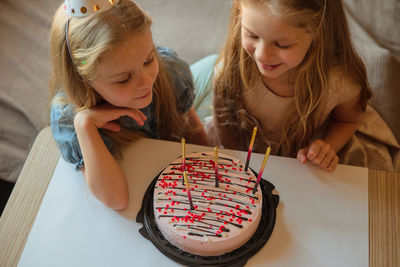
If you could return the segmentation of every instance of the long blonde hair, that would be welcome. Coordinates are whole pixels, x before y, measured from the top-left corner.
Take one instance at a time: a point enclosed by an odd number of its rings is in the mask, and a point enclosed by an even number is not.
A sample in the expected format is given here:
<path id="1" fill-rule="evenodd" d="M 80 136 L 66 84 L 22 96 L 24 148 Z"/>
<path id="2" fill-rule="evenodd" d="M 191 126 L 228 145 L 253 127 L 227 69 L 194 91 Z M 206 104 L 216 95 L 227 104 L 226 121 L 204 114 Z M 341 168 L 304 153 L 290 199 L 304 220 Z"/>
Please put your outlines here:
<path id="1" fill-rule="evenodd" d="M 254 1 L 267 6 L 273 11 L 283 15 L 289 23 L 297 27 L 301 27 L 314 34 L 314 39 L 303 61 L 300 65 L 295 82 L 295 105 L 288 115 L 284 124 L 280 142 L 273 147 L 273 153 L 286 156 L 294 156 L 298 149 L 307 145 L 315 130 L 315 120 L 323 102 L 320 98 L 325 97 L 328 85 L 327 81 L 330 68 L 334 65 L 340 65 L 361 87 L 359 103 L 364 112 L 367 101 L 372 95 L 367 80 L 365 66 L 355 51 L 351 42 L 349 31 L 341 0 L 307 0 L 303 1 L 283 0 L 233 0 L 227 41 L 219 57 L 222 66 L 215 79 L 214 88 L 214 104 L 218 133 L 225 138 L 229 136 L 226 146 L 237 149 L 247 149 L 253 127 L 258 126 L 259 130 L 255 144 L 255 151 L 264 152 L 268 142 L 257 120 L 246 112 L 242 95 L 243 89 L 252 88 L 259 79 L 261 75 L 255 62 L 245 51 L 241 42 L 241 30 L 240 7 L 241 1 Z"/>
<path id="2" fill-rule="evenodd" d="M 91 108 L 105 101 L 89 84 L 89 80 L 93 79 L 96 75 L 96 67 L 103 54 L 114 47 L 132 33 L 142 32 L 150 28 L 152 21 L 149 15 L 145 12 L 135 3 L 129 0 L 122 0 L 111 8 L 104 11 L 100 11 L 90 16 L 79 18 L 71 17 L 69 23 L 68 39 L 71 55 L 68 50 L 65 33 L 67 18 L 64 9 L 64 4 L 60 5 L 55 14 L 51 30 L 50 49 L 52 68 L 50 83 L 49 101 L 51 102 L 59 92 L 63 92 L 65 96 L 60 101 L 65 104 L 71 104 L 76 107 L 76 111 Z M 155 106 L 155 114 L 160 138 L 172 140 L 179 140 L 184 134 L 190 140 L 192 132 L 187 122 L 187 116 L 183 115 L 177 110 L 174 86 L 170 74 L 166 71 L 163 60 L 156 51 L 156 55 L 159 65 L 159 73 L 153 87 Z M 144 134 L 124 129 L 117 133 L 113 133 L 109 131 L 105 131 L 114 141 L 128 141 L 135 140 Z"/>

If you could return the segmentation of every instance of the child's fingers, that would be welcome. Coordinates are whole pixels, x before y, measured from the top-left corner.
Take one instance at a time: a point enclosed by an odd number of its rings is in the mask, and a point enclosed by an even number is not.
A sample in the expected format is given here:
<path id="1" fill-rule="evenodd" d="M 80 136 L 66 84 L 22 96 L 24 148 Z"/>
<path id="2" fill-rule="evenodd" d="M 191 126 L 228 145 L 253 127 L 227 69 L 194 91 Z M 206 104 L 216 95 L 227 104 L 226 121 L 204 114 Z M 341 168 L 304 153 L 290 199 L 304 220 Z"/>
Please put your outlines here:
<path id="1" fill-rule="evenodd" d="M 305 149 L 300 149 L 297 154 L 297 159 L 303 164 L 305 164 L 307 160 L 307 148 L 303 148 Z"/>
<path id="2" fill-rule="evenodd" d="M 108 122 L 104 124 L 101 128 L 109 130 L 115 132 L 119 132 L 120 130 L 120 125 L 116 123 L 110 122 Z"/>
<path id="3" fill-rule="evenodd" d="M 121 113 L 120 116 L 128 116 L 130 117 L 138 123 L 138 125 L 143 126 L 145 121 L 147 120 L 147 118 L 140 110 L 128 109 L 120 109 Z"/>
<path id="4" fill-rule="evenodd" d="M 339 158 L 338 157 L 336 154 L 335 156 L 332 160 L 327 168 L 327 170 L 332 172 L 336 167 L 338 163 Z"/>
<path id="5" fill-rule="evenodd" d="M 336 153 L 332 150 L 330 150 L 325 156 L 323 160 L 320 162 L 319 166 L 322 168 L 327 169 L 330 164 L 335 157 L 336 157 Z"/>
<path id="6" fill-rule="evenodd" d="M 143 126 L 144 122 L 147 118 L 140 110 L 136 109 L 115 107 L 107 103 L 108 104 L 103 104 L 98 107 L 85 110 L 79 112 L 79 114 L 85 114 L 80 116 L 87 120 L 92 121 L 97 128 L 102 128 L 107 129 L 111 131 L 116 132 L 120 131 L 120 126 L 115 123 L 113 121 L 118 119 L 123 116 L 128 116 L 137 122 L 138 125 Z"/>
<path id="7" fill-rule="evenodd" d="M 138 118 L 137 115 L 141 121 L 146 121 L 147 119 L 147 118 L 144 114 L 143 112 L 138 109 L 127 109 L 128 113 L 129 114 L 125 114 L 128 116 L 133 117 L 131 118 L 135 117 L 134 119 L 136 120 L 135 118 Z"/>
<path id="8" fill-rule="evenodd" d="M 138 125 L 142 126 L 144 125 L 144 121 L 145 121 L 139 113 L 134 113 L 129 116 L 134 119 L 138 124 Z"/>
<path id="9" fill-rule="evenodd" d="M 309 147 L 299 150 L 297 154 L 297 158 L 300 162 L 304 164 L 308 159 L 311 163 L 329 171 L 333 171 L 338 163 L 338 157 L 335 152 L 332 148 L 330 144 L 326 143 L 320 139 L 313 141 Z"/>
<path id="10" fill-rule="evenodd" d="M 316 140 L 311 144 L 307 153 L 307 159 L 310 161 L 314 161 L 316 157 L 320 154 L 321 144 L 322 141 L 320 140 Z"/>
<path id="11" fill-rule="evenodd" d="M 320 165 L 321 163 L 327 155 L 332 149 L 330 145 L 321 141 L 323 143 L 321 144 L 319 143 L 318 145 L 319 151 L 317 155 L 316 155 L 312 161 L 315 165 Z"/>
<path id="12" fill-rule="evenodd" d="M 143 111 L 138 110 L 139 114 L 144 122 L 145 120 L 146 122 L 147 118 L 146 115 L 142 112 Z"/>
<path id="13" fill-rule="evenodd" d="M 143 112 L 138 109 L 127 108 L 121 107 L 117 107 L 112 105 L 108 103 L 104 103 L 106 104 L 102 104 L 99 108 L 99 110 L 112 111 L 114 114 L 112 119 L 117 119 L 122 116 L 127 116 L 131 117 L 135 120 L 145 121 L 147 118 L 143 113 Z"/>

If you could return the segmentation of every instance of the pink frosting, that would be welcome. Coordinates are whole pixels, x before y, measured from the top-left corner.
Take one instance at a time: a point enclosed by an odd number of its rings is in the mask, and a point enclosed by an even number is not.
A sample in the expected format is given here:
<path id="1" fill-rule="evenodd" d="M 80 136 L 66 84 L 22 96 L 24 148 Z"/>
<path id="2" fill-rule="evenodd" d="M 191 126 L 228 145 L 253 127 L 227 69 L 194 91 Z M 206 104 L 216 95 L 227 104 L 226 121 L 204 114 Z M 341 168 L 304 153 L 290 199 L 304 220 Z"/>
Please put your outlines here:
<path id="1" fill-rule="evenodd" d="M 178 248 L 190 253 L 205 256 L 212 256 L 221 255 L 240 247 L 249 240 L 257 229 L 261 217 L 262 205 L 262 196 L 260 186 L 255 194 L 251 193 L 257 179 L 252 171 L 244 172 L 242 163 L 233 157 L 219 152 L 218 164 L 219 176 L 219 186 L 215 187 L 214 157 L 213 152 L 197 152 L 186 156 L 186 166 L 188 173 L 188 177 L 194 209 L 191 211 L 182 175 L 182 159 L 177 159 L 166 168 L 158 178 L 154 192 L 154 216 L 159 229 L 167 240 Z"/>

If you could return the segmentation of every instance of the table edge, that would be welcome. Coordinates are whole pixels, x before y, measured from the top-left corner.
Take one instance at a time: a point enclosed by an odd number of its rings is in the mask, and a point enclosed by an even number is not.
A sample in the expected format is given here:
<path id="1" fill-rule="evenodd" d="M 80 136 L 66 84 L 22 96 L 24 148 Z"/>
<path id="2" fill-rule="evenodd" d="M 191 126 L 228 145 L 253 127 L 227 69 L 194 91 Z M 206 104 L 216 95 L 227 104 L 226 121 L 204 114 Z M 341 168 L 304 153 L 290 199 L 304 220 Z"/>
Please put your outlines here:
<path id="1" fill-rule="evenodd" d="M 41 203 L 50 181 L 59 158 L 60 154 L 52 135 L 50 127 L 46 127 L 40 131 L 35 140 L 22 169 L 2 215 L 0 219 L 0 266 L 17 266 L 28 237 L 40 207 Z M 11 216 L 11 214 L 17 214 L 17 216 Z"/>

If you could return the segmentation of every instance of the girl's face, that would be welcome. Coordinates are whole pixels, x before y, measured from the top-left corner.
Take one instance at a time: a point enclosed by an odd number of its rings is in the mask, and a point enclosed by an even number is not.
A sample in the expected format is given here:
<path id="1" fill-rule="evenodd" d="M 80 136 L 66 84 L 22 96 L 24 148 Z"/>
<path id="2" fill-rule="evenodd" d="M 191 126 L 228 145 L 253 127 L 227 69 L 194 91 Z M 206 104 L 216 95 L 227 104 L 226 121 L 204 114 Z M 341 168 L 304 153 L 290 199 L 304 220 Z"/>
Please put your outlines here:
<path id="1" fill-rule="evenodd" d="M 122 42 L 102 56 L 96 70 L 97 73 L 96 78 L 91 81 L 91 85 L 97 93 L 101 95 L 106 101 L 115 106 L 137 109 L 144 108 L 152 102 L 152 88 L 158 74 L 159 66 L 156 57 L 151 32 L 149 29 L 143 32 L 135 33 L 130 35 Z"/>
<path id="2" fill-rule="evenodd" d="M 241 32 L 241 36 L 243 47 L 249 55 L 253 58 L 257 65 L 261 74 L 267 78 L 273 79 L 279 77 L 283 74 L 289 74 L 288 71 L 293 70 L 301 63 L 304 58 L 313 39 L 312 34 L 307 32 L 304 28 L 295 27 L 286 23 L 284 17 L 270 13 L 269 8 L 253 1 L 246 0 L 241 2 L 241 21 L 242 27 Z"/>

